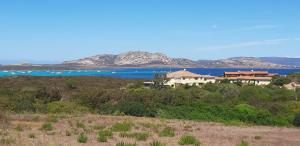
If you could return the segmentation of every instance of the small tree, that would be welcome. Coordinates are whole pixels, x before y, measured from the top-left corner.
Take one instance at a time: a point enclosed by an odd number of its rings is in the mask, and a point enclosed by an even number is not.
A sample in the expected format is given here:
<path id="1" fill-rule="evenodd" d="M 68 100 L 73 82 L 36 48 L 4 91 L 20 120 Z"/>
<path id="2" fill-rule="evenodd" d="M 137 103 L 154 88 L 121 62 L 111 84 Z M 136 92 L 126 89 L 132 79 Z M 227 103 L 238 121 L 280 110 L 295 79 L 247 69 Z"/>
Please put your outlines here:
<path id="1" fill-rule="evenodd" d="M 295 116 L 293 123 L 294 126 L 299 127 L 300 127 L 300 113 L 297 113 Z"/>
<path id="2" fill-rule="evenodd" d="M 153 87 L 157 89 L 162 89 L 164 87 L 164 83 L 166 80 L 166 74 L 154 74 L 154 76 L 153 83 L 154 81 Z"/>
<path id="3" fill-rule="evenodd" d="M 71 90 L 74 89 L 76 89 L 76 82 L 73 80 L 67 80 L 66 83 L 67 88 Z"/>
<path id="4" fill-rule="evenodd" d="M 230 82 L 230 80 L 226 79 L 222 80 L 221 79 L 220 83 L 225 84 L 229 84 Z"/>
<path id="5" fill-rule="evenodd" d="M 285 77 L 279 77 L 281 76 L 277 77 L 274 77 L 272 81 L 272 83 L 273 85 L 282 86 L 286 84 L 292 83 L 291 82 L 291 80 L 290 79 Z"/>

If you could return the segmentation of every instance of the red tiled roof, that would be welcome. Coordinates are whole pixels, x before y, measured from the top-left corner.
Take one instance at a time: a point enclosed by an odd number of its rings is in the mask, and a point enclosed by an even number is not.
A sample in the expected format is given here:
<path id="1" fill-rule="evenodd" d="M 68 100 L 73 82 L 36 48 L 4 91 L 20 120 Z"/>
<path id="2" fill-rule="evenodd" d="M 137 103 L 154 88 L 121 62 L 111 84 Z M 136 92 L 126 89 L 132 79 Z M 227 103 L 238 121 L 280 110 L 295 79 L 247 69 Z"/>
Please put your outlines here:
<path id="1" fill-rule="evenodd" d="M 168 78 L 177 78 L 186 77 L 197 78 L 202 76 L 198 74 L 197 74 L 187 71 L 183 70 L 184 71 L 180 71 L 169 73 L 165 76 Z"/>
<path id="2" fill-rule="evenodd" d="M 256 77 L 248 76 L 244 76 L 242 77 L 231 77 L 225 78 L 223 79 L 236 80 L 263 80 L 268 81 L 272 80 L 272 77 Z"/>
<path id="3" fill-rule="evenodd" d="M 233 75 L 244 74 L 244 75 L 247 74 L 245 75 L 252 74 L 261 74 L 265 75 L 270 74 L 266 71 L 240 71 L 238 72 L 224 72 L 224 74 L 229 75 L 229 74 Z"/>

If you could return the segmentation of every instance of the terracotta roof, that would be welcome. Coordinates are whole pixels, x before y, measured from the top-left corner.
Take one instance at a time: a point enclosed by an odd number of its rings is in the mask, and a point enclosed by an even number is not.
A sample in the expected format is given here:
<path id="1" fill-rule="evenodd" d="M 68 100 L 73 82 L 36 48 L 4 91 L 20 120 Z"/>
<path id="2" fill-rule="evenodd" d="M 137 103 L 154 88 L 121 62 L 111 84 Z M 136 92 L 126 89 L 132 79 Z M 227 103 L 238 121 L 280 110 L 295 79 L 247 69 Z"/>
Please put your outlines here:
<path id="1" fill-rule="evenodd" d="M 182 70 L 183 71 L 178 71 L 170 73 L 167 73 L 166 77 L 169 78 L 174 78 L 189 77 L 194 78 L 201 77 L 201 75 L 193 73 L 188 71 Z"/>
<path id="2" fill-rule="evenodd" d="M 270 74 L 266 71 L 240 71 L 236 72 L 223 72 L 226 74 L 235 74 L 233 75 L 240 74 Z"/>
<path id="3" fill-rule="evenodd" d="M 268 81 L 272 80 L 272 77 L 255 77 L 247 76 L 244 76 L 240 77 L 229 77 L 224 79 L 235 80 L 263 80 Z"/>

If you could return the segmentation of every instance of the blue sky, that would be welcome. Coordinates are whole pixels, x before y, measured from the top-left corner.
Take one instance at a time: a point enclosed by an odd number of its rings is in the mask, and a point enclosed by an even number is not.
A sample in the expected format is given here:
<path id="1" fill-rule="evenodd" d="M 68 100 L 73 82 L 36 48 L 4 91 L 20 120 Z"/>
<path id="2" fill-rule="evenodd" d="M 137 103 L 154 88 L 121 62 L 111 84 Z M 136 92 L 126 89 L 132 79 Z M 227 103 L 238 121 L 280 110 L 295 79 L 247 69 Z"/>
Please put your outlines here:
<path id="1" fill-rule="evenodd" d="M 279 56 L 300 57 L 300 0 L 295 0 L 0 0 L 0 63 L 22 62 L 23 61 L 52 63 L 105 53 L 117 54 L 131 50 L 137 50 L 164 53 L 172 57 L 181 57 L 193 59 L 214 59 L 238 56 Z"/>

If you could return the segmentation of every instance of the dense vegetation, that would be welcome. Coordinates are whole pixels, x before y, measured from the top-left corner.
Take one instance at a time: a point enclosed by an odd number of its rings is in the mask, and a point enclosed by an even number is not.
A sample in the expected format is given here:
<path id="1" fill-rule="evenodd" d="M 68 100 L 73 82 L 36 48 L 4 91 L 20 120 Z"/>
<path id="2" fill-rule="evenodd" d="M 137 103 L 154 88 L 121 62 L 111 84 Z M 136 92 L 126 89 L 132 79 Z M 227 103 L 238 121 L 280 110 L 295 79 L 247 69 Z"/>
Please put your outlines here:
<path id="1" fill-rule="evenodd" d="M 279 85 L 281 81 L 286 82 L 285 80 L 279 79 L 271 85 L 264 87 L 249 85 L 244 85 L 230 84 L 225 82 L 217 84 L 207 84 L 200 88 L 183 86 L 175 89 L 171 88 L 161 88 L 161 85 L 154 88 L 144 87 L 141 79 L 122 79 L 99 77 L 10 77 L 6 78 L 0 78 L 0 107 L 8 112 L 19 113 L 27 112 L 34 113 L 70 113 L 72 114 L 89 112 L 105 114 L 141 116 L 169 118 L 197 120 L 201 120 L 222 122 L 230 124 L 235 124 L 246 123 L 264 125 L 270 125 L 299 126 L 300 101 L 296 101 L 296 97 L 300 97 L 300 92 L 285 89 Z"/>

